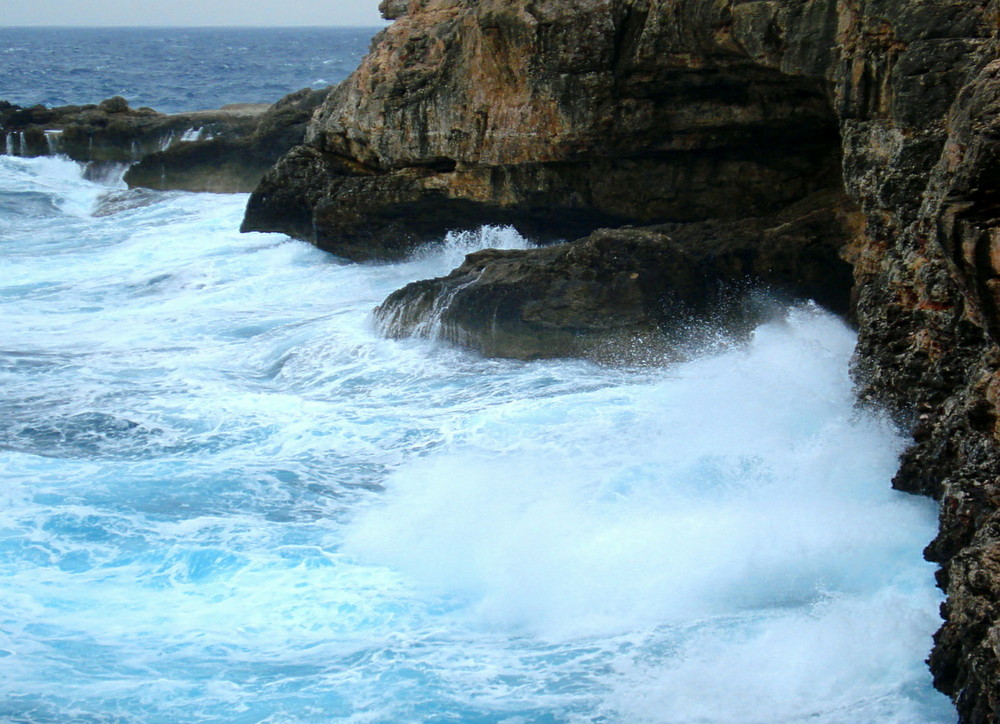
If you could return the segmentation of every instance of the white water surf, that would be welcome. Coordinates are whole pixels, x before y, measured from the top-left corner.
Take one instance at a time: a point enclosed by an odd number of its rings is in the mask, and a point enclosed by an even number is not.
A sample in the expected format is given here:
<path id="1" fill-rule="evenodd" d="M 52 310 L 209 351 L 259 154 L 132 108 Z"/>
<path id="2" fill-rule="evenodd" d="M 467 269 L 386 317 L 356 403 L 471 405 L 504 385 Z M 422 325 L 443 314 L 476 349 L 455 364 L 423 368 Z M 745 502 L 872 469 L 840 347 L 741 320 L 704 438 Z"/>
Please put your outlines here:
<path id="1" fill-rule="evenodd" d="M 886 421 L 854 409 L 848 369 L 854 336 L 839 320 L 806 304 L 759 328 L 748 343 L 669 367 L 618 369 L 580 361 L 494 361 L 429 341 L 388 341 L 376 333 L 370 312 L 387 294 L 409 281 L 445 273 L 476 247 L 525 244 L 510 231 L 486 230 L 397 265 L 351 265 L 279 235 L 236 233 L 245 197 L 117 191 L 83 180 L 76 165 L 60 160 L 1 157 L 0 162 L 0 319 L 0 717 L 10 721 L 225 722 L 949 722 L 956 718 L 948 700 L 933 691 L 925 664 L 941 598 L 920 549 L 935 535 L 935 505 L 889 489 L 903 441 Z"/>

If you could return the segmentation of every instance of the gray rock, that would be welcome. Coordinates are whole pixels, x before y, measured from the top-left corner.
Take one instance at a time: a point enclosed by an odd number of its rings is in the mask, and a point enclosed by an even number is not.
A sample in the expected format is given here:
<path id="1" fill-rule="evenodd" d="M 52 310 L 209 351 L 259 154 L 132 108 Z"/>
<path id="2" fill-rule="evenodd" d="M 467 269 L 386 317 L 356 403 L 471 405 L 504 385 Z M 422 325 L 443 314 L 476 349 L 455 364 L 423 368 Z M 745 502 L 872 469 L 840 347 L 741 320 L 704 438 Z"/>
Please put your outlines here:
<path id="1" fill-rule="evenodd" d="M 0 150 L 12 155 L 35 156 L 59 154 L 91 165 L 133 163 L 124 180 L 132 187 L 222 192 L 248 192 L 254 189 L 266 172 L 282 155 L 304 140 L 306 123 L 330 90 L 303 89 L 273 104 L 238 104 L 216 110 L 162 115 L 151 109 L 132 109 L 122 97 L 113 97 L 96 105 L 22 108 L 0 101 L 0 137 L 4 142 Z"/>

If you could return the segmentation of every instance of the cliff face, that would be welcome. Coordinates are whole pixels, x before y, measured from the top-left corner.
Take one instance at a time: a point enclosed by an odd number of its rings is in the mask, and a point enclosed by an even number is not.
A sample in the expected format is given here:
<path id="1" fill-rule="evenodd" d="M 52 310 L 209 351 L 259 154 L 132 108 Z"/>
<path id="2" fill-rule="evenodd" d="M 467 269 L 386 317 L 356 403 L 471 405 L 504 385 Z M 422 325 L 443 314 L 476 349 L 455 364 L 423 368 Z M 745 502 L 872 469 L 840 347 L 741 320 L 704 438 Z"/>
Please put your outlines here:
<path id="1" fill-rule="evenodd" d="M 901 489 L 935 495 L 942 503 L 940 536 L 927 549 L 949 598 L 930 662 L 937 686 L 954 698 L 965 721 L 992 722 L 1000 717 L 1000 184 L 1000 1 L 990 0 L 385 0 L 382 11 L 397 21 L 378 38 L 364 64 L 327 99 L 310 124 L 306 143 L 281 159 L 250 199 L 244 229 L 286 231 L 350 258 L 393 257 L 447 229 L 510 222 L 529 235 L 562 239 L 591 232 L 598 225 L 725 222 L 777 213 L 818 191 L 844 189 L 863 214 L 863 224 L 850 227 L 844 254 L 854 267 L 853 301 L 860 334 L 856 370 L 862 398 L 888 405 L 915 436 L 894 483 Z"/>
<path id="2" fill-rule="evenodd" d="M 718 3 L 660 4 L 616 1 L 478 2 L 432 0 L 414 4 L 383 34 L 357 72 L 337 89 L 313 120 L 306 147 L 286 157 L 250 200 L 245 229 L 288 231 L 348 258 L 394 257 L 448 229 L 509 222 L 535 238 L 573 238 L 607 225 L 726 218 L 771 212 L 835 181 L 839 171 L 837 121 L 827 101 L 822 73 L 793 75 L 745 56 L 722 26 L 732 20 Z"/>

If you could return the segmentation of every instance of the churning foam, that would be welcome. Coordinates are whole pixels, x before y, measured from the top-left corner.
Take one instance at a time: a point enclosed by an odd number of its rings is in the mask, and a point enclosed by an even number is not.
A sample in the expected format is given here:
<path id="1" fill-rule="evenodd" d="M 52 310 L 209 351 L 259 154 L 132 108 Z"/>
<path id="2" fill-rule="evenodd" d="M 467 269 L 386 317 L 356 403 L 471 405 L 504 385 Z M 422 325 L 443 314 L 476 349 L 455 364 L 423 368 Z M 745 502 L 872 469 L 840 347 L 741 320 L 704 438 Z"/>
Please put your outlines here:
<path id="1" fill-rule="evenodd" d="M 20 721 L 553 722 L 946 722 L 955 717 L 946 700 L 932 691 L 925 665 L 939 597 L 919 552 L 934 532 L 934 505 L 889 489 L 901 441 L 883 420 L 854 410 L 846 371 L 854 337 L 837 319 L 806 305 L 759 329 L 748 345 L 667 368 L 615 369 L 579 362 L 490 360 L 426 340 L 383 340 L 371 325 L 371 310 L 402 283 L 445 273 L 483 245 L 524 246 L 524 241 L 502 228 L 458 236 L 401 264 L 349 265 L 284 236 L 236 232 L 245 197 L 117 191 L 88 216 L 86 199 L 109 193 L 58 160 L 0 158 L 4 274 L 0 283 L 0 461 L 5 479 L 0 514 L 0 718 Z"/>
<path id="2" fill-rule="evenodd" d="M 908 689 L 926 678 L 919 657 L 903 656 L 901 650 L 926 651 L 937 623 L 929 567 L 919 556 L 935 525 L 933 504 L 892 491 L 887 483 L 897 464 L 900 440 L 886 421 L 855 411 L 846 369 L 854 337 L 840 322 L 814 308 L 801 307 L 758 329 L 749 347 L 679 365 L 654 379 L 550 399 L 511 400 L 472 417 L 444 448 L 399 470 L 390 479 L 385 499 L 362 514 L 348 530 L 346 551 L 404 572 L 425 590 L 463 601 L 464 626 L 560 642 L 642 634 L 648 641 L 620 657 L 603 681 L 614 693 L 603 706 L 623 721 L 790 721 L 817 716 L 824 721 L 920 721 L 919 708 L 906 698 Z"/>

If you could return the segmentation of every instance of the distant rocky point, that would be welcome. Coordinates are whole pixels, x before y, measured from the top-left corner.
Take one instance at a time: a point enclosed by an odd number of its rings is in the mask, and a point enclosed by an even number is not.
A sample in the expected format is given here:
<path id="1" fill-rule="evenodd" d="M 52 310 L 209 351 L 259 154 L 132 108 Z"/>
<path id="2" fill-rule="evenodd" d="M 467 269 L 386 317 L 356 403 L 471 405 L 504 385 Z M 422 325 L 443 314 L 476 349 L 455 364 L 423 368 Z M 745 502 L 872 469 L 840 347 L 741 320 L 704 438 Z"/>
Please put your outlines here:
<path id="1" fill-rule="evenodd" d="M 255 188 L 267 170 L 286 152 L 303 141 L 308 119 L 330 90 L 303 89 L 272 104 L 232 104 L 218 109 L 165 115 L 147 107 L 132 109 L 124 98 L 116 96 L 98 104 L 49 108 L 41 105 L 24 108 L 0 100 L 0 154 L 32 157 L 58 154 L 89 165 L 92 174 L 108 164 L 130 164 L 124 180 L 131 186 L 165 190 L 169 189 L 212 192 L 249 192 Z"/>
<path id="2" fill-rule="evenodd" d="M 711 288 L 678 261 L 686 258 L 710 277 L 737 274 L 768 283 L 791 279 L 803 294 L 816 296 L 822 263 L 797 278 L 782 266 L 814 243 L 840 299 L 848 297 L 860 333 L 854 369 L 861 400 L 889 410 L 914 437 L 893 484 L 900 489 L 932 495 L 941 502 L 941 530 L 926 552 L 948 597 L 930 661 L 936 687 L 952 697 L 964 722 L 1000 722 L 1000 1 L 979 0 L 382 0 L 382 13 L 395 22 L 378 36 L 362 65 L 317 109 L 304 140 L 269 171 L 249 200 L 243 230 L 282 231 L 352 260 L 396 259 L 450 229 L 509 223 L 534 240 L 588 238 L 565 247 L 475 254 L 448 277 L 420 282 L 390 296 L 378 313 L 387 332 L 395 335 L 437 333 L 483 352 L 527 357 L 585 352 L 615 329 L 627 335 L 671 320 L 657 304 L 696 310 Z M 815 217 L 843 221 L 789 236 L 785 250 L 762 248 L 780 242 L 787 227 L 774 221 L 817 193 L 831 204 Z M 853 281 L 840 276 L 835 251 L 853 268 Z M 744 239 L 744 248 L 726 251 L 726 238 Z"/>

